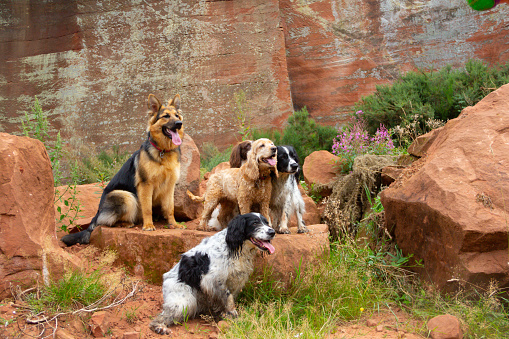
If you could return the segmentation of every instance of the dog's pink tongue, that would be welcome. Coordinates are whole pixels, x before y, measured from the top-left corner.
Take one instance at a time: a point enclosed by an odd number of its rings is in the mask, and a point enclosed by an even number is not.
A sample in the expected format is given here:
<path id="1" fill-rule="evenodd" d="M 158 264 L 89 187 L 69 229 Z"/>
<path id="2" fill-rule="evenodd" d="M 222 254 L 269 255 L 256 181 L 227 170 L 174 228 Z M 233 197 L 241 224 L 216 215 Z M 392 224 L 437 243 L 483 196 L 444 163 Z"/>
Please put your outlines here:
<path id="1" fill-rule="evenodd" d="M 183 142 L 182 141 L 178 133 L 179 132 L 175 132 L 171 130 L 170 129 L 170 133 L 172 137 L 172 142 L 176 145 L 178 146 L 179 145 Z"/>
<path id="2" fill-rule="evenodd" d="M 273 246 L 270 242 L 261 241 L 261 242 L 266 249 L 268 249 L 270 254 L 273 254 L 275 252 L 275 248 Z"/>
<path id="3" fill-rule="evenodd" d="M 268 158 L 267 161 L 267 163 L 271 165 L 271 166 L 275 166 L 276 164 L 276 160 L 273 158 Z"/>

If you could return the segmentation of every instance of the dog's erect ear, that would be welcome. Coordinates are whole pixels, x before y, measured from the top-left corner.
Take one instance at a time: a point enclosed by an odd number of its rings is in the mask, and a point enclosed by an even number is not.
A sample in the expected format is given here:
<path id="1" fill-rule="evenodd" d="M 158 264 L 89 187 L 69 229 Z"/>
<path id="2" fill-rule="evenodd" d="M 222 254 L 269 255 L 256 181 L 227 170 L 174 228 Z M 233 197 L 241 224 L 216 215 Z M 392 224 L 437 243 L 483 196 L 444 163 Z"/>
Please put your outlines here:
<path id="1" fill-rule="evenodd" d="M 247 161 L 241 166 L 242 170 L 242 174 L 243 172 L 249 179 L 254 181 L 258 179 L 260 174 L 259 173 L 259 166 L 256 157 L 255 149 L 252 147 L 250 151 L 247 154 Z"/>
<path id="2" fill-rule="evenodd" d="M 239 215 L 232 219 L 228 225 L 227 232 L 225 239 L 230 255 L 234 257 L 240 255 L 240 251 L 242 250 L 242 246 L 245 240 L 246 223 L 246 219 L 243 215 Z"/>
<path id="3" fill-rule="evenodd" d="M 149 114 L 152 115 L 157 114 L 157 113 L 161 107 L 161 104 L 159 100 L 152 94 L 151 93 L 148 97 L 148 104 Z"/>
<path id="4" fill-rule="evenodd" d="M 168 101 L 168 106 L 174 106 L 176 110 L 179 110 L 180 108 L 180 95 L 178 94 L 177 93 L 173 99 Z"/>

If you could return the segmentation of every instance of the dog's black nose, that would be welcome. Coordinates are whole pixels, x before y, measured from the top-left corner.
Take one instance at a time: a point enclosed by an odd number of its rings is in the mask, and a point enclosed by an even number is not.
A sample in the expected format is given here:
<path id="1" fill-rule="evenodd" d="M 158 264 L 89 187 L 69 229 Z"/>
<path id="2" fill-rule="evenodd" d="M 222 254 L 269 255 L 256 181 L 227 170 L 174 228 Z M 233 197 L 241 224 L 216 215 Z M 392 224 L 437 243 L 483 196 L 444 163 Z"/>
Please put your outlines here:
<path id="1" fill-rule="evenodd" d="M 299 165 L 295 163 L 294 163 L 290 165 L 292 171 L 296 171 L 299 167 Z"/>
<path id="2" fill-rule="evenodd" d="M 176 129 L 181 129 L 182 125 L 182 121 L 179 120 L 174 123 L 176 127 Z"/>
<path id="3" fill-rule="evenodd" d="M 272 148 L 271 146 L 271 150 L 273 153 L 274 155 L 277 151 L 277 147 L 273 146 Z"/>
<path id="4" fill-rule="evenodd" d="M 268 233 L 271 237 L 275 236 L 276 233 L 274 229 L 270 228 L 268 231 Z"/>

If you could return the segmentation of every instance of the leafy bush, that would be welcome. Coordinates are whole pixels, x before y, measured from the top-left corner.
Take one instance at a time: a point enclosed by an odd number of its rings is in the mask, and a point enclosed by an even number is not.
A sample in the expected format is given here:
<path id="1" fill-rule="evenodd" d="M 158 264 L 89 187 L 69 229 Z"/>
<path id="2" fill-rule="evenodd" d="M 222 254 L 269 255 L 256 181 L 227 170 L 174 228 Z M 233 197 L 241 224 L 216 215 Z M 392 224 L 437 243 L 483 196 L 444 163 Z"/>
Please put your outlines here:
<path id="1" fill-rule="evenodd" d="M 431 119 L 438 119 L 444 121 L 457 117 L 463 108 L 475 104 L 492 91 L 504 84 L 509 83 L 509 63 L 496 67 L 489 67 L 480 61 L 469 60 L 466 64 L 464 69 L 452 69 L 451 66 L 447 66 L 438 71 L 427 71 L 421 70 L 414 72 L 408 72 L 397 81 L 391 85 L 378 86 L 374 94 L 364 97 L 355 106 L 355 110 L 362 110 L 365 114 L 369 132 L 373 134 L 381 123 L 390 129 L 399 125 L 403 127 L 415 120 L 419 123 L 414 126 L 420 135 L 431 130 L 425 123 Z"/>

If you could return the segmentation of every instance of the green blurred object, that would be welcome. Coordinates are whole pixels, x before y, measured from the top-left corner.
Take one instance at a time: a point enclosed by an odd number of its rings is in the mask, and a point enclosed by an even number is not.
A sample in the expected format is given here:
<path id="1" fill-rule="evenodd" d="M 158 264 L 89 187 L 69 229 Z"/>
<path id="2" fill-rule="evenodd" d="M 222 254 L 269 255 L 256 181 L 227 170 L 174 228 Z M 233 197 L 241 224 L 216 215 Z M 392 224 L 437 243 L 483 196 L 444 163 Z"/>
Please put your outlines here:
<path id="1" fill-rule="evenodd" d="M 496 4 L 497 4 L 495 0 L 467 0 L 467 1 L 471 8 L 478 11 L 482 11 L 490 9 L 496 6 Z"/>

